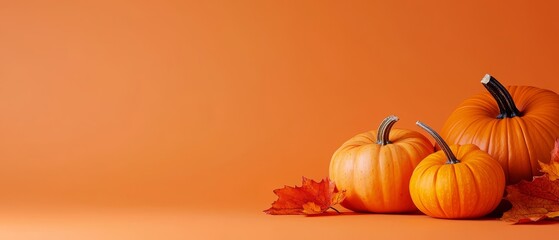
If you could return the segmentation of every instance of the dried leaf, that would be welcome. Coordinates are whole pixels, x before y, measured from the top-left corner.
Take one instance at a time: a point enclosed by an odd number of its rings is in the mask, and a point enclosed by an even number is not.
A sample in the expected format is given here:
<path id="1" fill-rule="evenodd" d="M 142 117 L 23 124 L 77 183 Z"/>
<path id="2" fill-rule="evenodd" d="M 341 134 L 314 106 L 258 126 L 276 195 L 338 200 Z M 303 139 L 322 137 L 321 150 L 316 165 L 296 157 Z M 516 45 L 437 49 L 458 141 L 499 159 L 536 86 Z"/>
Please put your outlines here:
<path id="1" fill-rule="evenodd" d="M 542 172 L 546 173 L 550 180 L 554 181 L 555 180 L 559 179 L 559 139 L 557 140 L 556 140 L 554 149 L 552 151 L 551 156 L 551 160 L 549 164 L 547 164 L 540 162 L 541 170 Z"/>
<path id="2" fill-rule="evenodd" d="M 552 152 L 551 162 L 547 164 L 540 162 L 541 170 L 545 174 L 542 176 L 535 176 L 531 182 L 523 181 L 513 185 L 506 186 L 508 194 L 505 199 L 509 200 L 512 205 L 511 209 L 503 214 L 501 219 L 508 222 L 519 223 L 526 223 L 539 221 L 548 218 L 559 217 L 559 180 L 557 180 L 559 177 L 559 139 L 555 143 L 555 147 Z"/>
<path id="3" fill-rule="evenodd" d="M 274 190 L 274 193 L 278 196 L 278 200 L 272 203 L 272 207 L 264 211 L 265 213 L 275 215 L 286 215 L 305 214 L 310 215 L 323 213 L 333 206 L 341 202 L 345 197 L 345 191 L 339 191 L 332 180 L 324 179 L 320 182 L 316 182 L 313 180 L 303 177 L 302 183 L 301 187 L 296 187 L 285 186 L 284 188 Z"/>
<path id="4" fill-rule="evenodd" d="M 533 222 L 548 218 L 552 218 L 559 215 L 559 181 L 552 181 L 546 176 L 539 176 L 534 178 L 532 182 L 523 181 L 513 185 L 507 186 L 507 190 L 508 194 L 505 198 L 510 201 L 513 207 L 508 211 L 503 214 L 502 220 L 515 223 L 522 223 Z"/>
<path id="5" fill-rule="evenodd" d="M 319 214 L 323 212 L 320 206 L 316 204 L 313 202 L 310 202 L 303 204 L 303 211 L 301 211 L 305 214 L 311 215 L 314 214 Z"/>

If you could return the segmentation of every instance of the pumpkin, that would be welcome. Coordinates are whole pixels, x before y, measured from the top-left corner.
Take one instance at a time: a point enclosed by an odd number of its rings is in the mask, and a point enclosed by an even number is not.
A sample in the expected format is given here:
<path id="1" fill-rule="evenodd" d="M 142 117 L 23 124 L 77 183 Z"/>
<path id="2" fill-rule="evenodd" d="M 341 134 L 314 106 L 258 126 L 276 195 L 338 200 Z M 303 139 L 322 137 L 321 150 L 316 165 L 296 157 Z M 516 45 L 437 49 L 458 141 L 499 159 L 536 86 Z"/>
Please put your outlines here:
<path id="1" fill-rule="evenodd" d="M 540 174 L 538 160 L 546 163 L 550 160 L 549 155 L 555 141 L 559 136 L 559 95 L 549 90 L 528 86 L 511 86 L 506 88 L 490 75 L 487 75 L 481 80 L 488 92 L 470 98 L 461 103 L 445 122 L 440 135 L 450 143 L 459 144 L 475 144 L 482 150 L 487 152 L 500 162 L 505 172 L 508 184 L 516 183 L 523 179 L 531 180 L 532 176 Z"/>
<path id="2" fill-rule="evenodd" d="M 359 134 L 350 139 L 334 152 L 329 169 L 329 175 L 339 189 L 346 191 L 346 199 L 340 204 L 351 210 L 361 212 L 396 213 L 416 211 L 417 209 L 413 203 L 409 194 L 409 180 L 416 165 L 426 156 L 433 152 L 433 147 L 430 141 L 420 133 L 409 130 L 392 128 L 398 119 L 396 116 L 390 116 L 383 120 L 378 129 Z"/>
<path id="3" fill-rule="evenodd" d="M 472 144 L 448 146 L 446 142 L 433 130 L 428 126 L 418 121 L 417 124 L 431 134 L 442 150 L 429 155 L 418 164 L 411 177 L 409 188 L 412 200 L 419 210 L 427 215 L 438 218 L 446 218 L 457 219 L 482 217 L 495 209 L 499 204 L 503 196 L 505 185 L 505 174 L 500 164 L 488 154 Z"/>

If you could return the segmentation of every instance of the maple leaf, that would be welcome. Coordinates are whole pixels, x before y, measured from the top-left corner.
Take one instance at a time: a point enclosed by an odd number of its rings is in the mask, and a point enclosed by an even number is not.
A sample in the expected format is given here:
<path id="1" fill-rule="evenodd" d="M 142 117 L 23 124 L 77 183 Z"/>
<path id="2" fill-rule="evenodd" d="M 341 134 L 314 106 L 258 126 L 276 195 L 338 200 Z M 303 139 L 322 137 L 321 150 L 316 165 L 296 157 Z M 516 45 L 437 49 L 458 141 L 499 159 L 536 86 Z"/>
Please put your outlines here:
<path id="1" fill-rule="evenodd" d="M 539 163 L 541 167 L 541 171 L 547 174 L 548 178 L 553 181 L 559 179 L 559 139 L 555 141 L 555 146 L 551 153 L 551 160 L 549 164 L 547 164 L 540 162 Z"/>
<path id="2" fill-rule="evenodd" d="M 551 218 L 559 216 L 559 181 L 552 181 L 546 176 L 536 176 L 531 182 L 523 181 L 513 185 L 507 186 L 507 190 L 508 194 L 505 198 L 512 203 L 512 208 L 508 211 L 504 213 L 501 219 L 508 222 L 519 223 L 523 223 L 534 222 L 548 218 Z"/>
<path id="3" fill-rule="evenodd" d="M 559 140 L 556 140 L 555 147 L 552 152 L 551 160 L 549 164 L 539 162 L 543 176 L 535 176 L 531 182 L 524 181 L 511 185 L 507 186 L 507 190 L 508 194 L 505 198 L 512 204 L 512 208 L 508 211 L 504 213 L 501 219 L 508 222 L 519 223 L 525 223 L 534 222 L 549 218 L 559 217 Z"/>
<path id="4" fill-rule="evenodd" d="M 338 211 L 331 206 L 333 206 L 341 202 L 345 197 L 345 191 L 340 191 L 336 188 L 335 183 L 327 178 L 319 182 L 303 177 L 301 187 L 294 187 L 286 186 L 280 189 L 275 189 L 274 193 L 278 196 L 278 200 L 272 203 L 272 207 L 264 211 L 265 213 L 273 215 L 291 215 L 304 214 L 311 215 L 324 213 L 331 208 Z"/>

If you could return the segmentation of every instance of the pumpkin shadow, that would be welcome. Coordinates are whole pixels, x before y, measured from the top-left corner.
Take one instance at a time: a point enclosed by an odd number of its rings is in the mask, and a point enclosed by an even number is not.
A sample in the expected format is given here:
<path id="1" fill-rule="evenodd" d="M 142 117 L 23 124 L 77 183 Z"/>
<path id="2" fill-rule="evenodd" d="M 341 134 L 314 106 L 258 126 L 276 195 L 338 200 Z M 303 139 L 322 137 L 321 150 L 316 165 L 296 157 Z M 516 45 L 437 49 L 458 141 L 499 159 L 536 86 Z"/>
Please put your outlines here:
<path id="1" fill-rule="evenodd" d="M 502 199 L 500 203 L 496 208 L 496 209 L 484 217 L 487 218 L 496 218 L 498 219 L 502 217 L 505 212 L 510 210 L 512 208 L 512 204 L 507 200 L 506 199 Z M 505 194 L 506 196 L 506 191 Z"/>
<path id="2" fill-rule="evenodd" d="M 306 215 L 306 217 L 312 218 L 321 217 L 340 216 L 347 216 L 364 215 L 368 215 L 372 213 L 364 213 L 347 211 L 340 211 L 339 213 L 335 212 L 326 212 L 319 214 Z"/>
<path id="3" fill-rule="evenodd" d="M 346 210 L 348 211 L 341 211 L 338 213 L 334 211 L 330 212 L 330 211 L 319 214 L 307 215 L 305 216 L 311 218 L 320 217 L 341 216 L 349 216 L 370 215 L 392 215 L 411 216 L 424 215 L 424 214 L 418 211 L 414 212 L 404 213 L 384 213 L 364 212 L 357 212 Z"/>

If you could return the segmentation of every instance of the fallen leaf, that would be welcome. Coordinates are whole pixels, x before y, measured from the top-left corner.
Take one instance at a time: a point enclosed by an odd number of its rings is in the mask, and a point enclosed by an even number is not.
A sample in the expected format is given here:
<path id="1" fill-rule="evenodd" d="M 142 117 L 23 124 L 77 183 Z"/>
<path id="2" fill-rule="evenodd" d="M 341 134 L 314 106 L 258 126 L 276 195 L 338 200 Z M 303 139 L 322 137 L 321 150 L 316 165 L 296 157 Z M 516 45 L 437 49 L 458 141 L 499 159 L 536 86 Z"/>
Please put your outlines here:
<path id="1" fill-rule="evenodd" d="M 309 214 L 310 215 L 315 214 L 319 214 L 323 212 L 320 206 L 316 204 L 313 202 L 309 202 L 304 204 L 303 205 L 303 211 L 301 211 L 305 214 Z"/>
<path id="2" fill-rule="evenodd" d="M 539 162 L 541 167 L 541 171 L 547 174 L 548 178 L 553 181 L 559 179 L 559 139 L 555 141 L 555 146 L 551 153 L 551 160 L 549 164 L 544 164 L 546 163 Z"/>
<path id="3" fill-rule="evenodd" d="M 535 176 L 531 182 L 523 181 L 516 184 L 510 185 L 506 188 L 508 193 L 505 199 L 509 201 L 512 205 L 511 209 L 503 214 L 501 219 L 508 222 L 517 223 L 525 223 L 534 222 L 549 218 L 554 218 L 559 216 L 559 180 L 557 180 L 559 177 L 559 140 L 556 140 L 555 147 L 552 152 L 551 160 L 548 164 L 539 162 L 543 176 Z"/>
<path id="4" fill-rule="evenodd" d="M 546 176 L 536 176 L 531 182 L 523 181 L 513 185 L 507 186 L 507 190 L 508 194 L 505 198 L 512 203 L 512 208 L 503 214 L 502 220 L 515 223 L 523 223 L 534 222 L 548 218 L 552 218 L 559 215 L 559 181 L 552 181 Z"/>
<path id="5" fill-rule="evenodd" d="M 339 191 L 332 180 L 324 179 L 320 182 L 316 182 L 313 180 L 303 177 L 302 183 L 301 187 L 294 187 L 286 186 L 280 189 L 275 189 L 274 193 L 278 196 L 278 200 L 272 203 L 272 207 L 264 211 L 265 213 L 273 215 L 290 215 L 305 214 L 310 215 L 323 213 L 345 199 L 345 191 Z"/>

